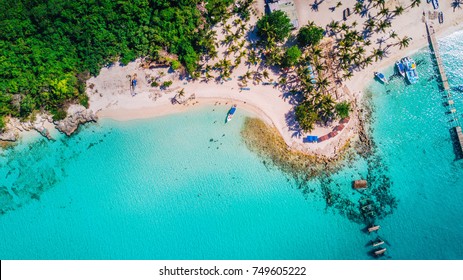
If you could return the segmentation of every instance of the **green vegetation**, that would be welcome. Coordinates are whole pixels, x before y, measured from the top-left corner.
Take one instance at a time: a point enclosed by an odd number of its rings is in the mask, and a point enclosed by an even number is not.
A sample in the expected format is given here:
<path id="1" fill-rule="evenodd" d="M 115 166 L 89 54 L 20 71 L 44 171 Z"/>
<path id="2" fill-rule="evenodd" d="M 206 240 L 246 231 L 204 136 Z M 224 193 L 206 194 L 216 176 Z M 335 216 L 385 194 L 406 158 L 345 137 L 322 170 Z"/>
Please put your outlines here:
<path id="1" fill-rule="evenodd" d="M 318 115 L 314 110 L 313 105 L 306 101 L 301 103 L 295 108 L 295 114 L 297 122 L 298 120 L 299 125 L 303 131 L 310 131 L 314 129 L 315 122 L 319 120 Z"/>
<path id="2" fill-rule="evenodd" d="M 285 54 L 282 60 L 282 63 L 281 63 L 283 67 L 290 67 L 295 65 L 299 60 L 302 54 L 300 50 L 297 46 L 293 46 L 287 49 L 286 48 Z"/>
<path id="3" fill-rule="evenodd" d="M 102 67 L 117 61 L 125 64 L 141 56 L 147 56 L 152 59 L 158 59 L 158 51 L 163 50 L 178 56 L 178 61 L 172 61 L 171 68 L 179 68 L 181 62 L 189 73 L 193 73 L 197 67 L 197 62 L 201 54 L 210 52 L 210 48 L 204 43 L 211 24 L 220 21 L 227 13 L 227 9 L 233 0 L 208 0 L 204 11 L 200 11 L 197 7 L 203 1 L 197 0 L 135 0 L 131 1 L 95 0 L 0 0 L 0 87 L 0 128 L 4 121 L 4 117 L 9 115 L 26 119 L 34 110 L 46 110 L 54 113 L 54 117 L 62 117 L 61 108 L 70 101 L 76 101 L 88 106 L 88 100 L 85 96 L 85 81 L 92 75 L 96 75 Z"/>
<path id="4" fill-rule="evenodd" d="M 298 43 L 303 47 L 309 46 L 316 45 L 321 41 L 324 35 L 324 29 L 313 24 L 309 24 L 308 26 L 305 26 L 300 29 L 298 34 L 297 37 Z"/>
<path id="5" fill-rule="evenodd" d="M 162 83 L 161 87 L 164 89 L 165 89 L 171 86 L 173 83 L 172 81 L 166 81 Z"/>
<path id="6" fill-rule="evenodd" d="M 349 102 L 347 101 L 342 101 L 344 102 L 337 103 L 335 107 L 336 113 L 340 118 L 345 118 L 349 116 L 349 112 L 351 111 L 351 106 Z"/>
<path id="7" fill-rule="evenodd" d="M 285 40 L 289 35 L 293 27 L 288 16 L 284 12 L 280 11 L 276 11 L 264 16 L 258 20 L 257 25 L 257 34 L 263 39 L 267 41 L 272 40 L 276 42 L 281 42 Z"/>

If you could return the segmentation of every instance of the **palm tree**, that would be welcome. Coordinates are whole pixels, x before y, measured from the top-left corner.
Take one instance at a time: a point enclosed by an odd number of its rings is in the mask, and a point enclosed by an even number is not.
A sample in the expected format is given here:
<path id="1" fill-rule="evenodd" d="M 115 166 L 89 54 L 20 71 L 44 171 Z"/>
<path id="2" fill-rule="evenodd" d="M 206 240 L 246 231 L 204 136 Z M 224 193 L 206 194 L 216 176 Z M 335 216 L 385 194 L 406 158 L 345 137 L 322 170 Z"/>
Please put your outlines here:
<path id="1" fill-rule="evenodd" d="M 359 1 L 357 1 L 354 7 L 354 13 L 360 14 L 360 13 L 363 9 L 363 3 Z"/>
<path id="2" fill-rule="evenodd" d="M 384 50 L 380 49 L 373 49 L 373 53 L 372 55 L 375 59 L 375 61 L 378 61 L 378 59 L 382 59 L 383 58 L 385 54 Z"/>
<path id="3" fill-rule="evenodd" d="M 412 38 L 407 36 L 406 36 L 399 40 L 400 41 L 396 44 L 398 44 L 400 49 L 405 48 L 403 47 L 408 47 L 409 45 L 409 43 Z"/>
<path id="4" fill-rule="evenodd" d="M 372 18 L 368 19 L 365 23 L 365 28 L 371 31 L 376 25 L 375 20 Z"/>
<path id="5" fill-rule="evenodd" d="M 329 86 L 329 82 L 328 79 L 321 76 L 318 76 L 318 78 L 316 82 L 316 84 L 318 88 L 321 92 L 324 92 L 327 88 Z"/>
<path id="6" fill-rule="evenodd" d="M 228 24 L 226 24 L 223 29 L 223 33 L 226 34 L 230 33 L 231 29 L 231 26 Z"/>
<path id="7" fill-rule="evenodd" d="M 403 6 L 399 5 L 400 6 L 396 6 L 393 12 L 395 16 L 397 16 L 403 14 L 403 13 L 405 9 L 404 10 Z"/>
<path id="8" fill-rule="evenodd" d="M 397 34 L 395 31 L 393 31 L 389 34 L 389 38 L 397 38 L 398 35 Z"/>
<path id="9" fill-rule="evenodd" d="M 343 79 L 351 79 L 353 76 L 353 72 L 351 71 L 345 71 L 343 75 Z"/>
<path id="10" fill-rule="evenodd" d="M 411 0 L 411 4 L 406 8 L 411 8 L 409 7 L 413 8 L 418 6 L 422 3 L 421 2 L 420 0 Z"/>
<path id="11" fill-rule="evenodd" d="M 383 7 L 379 12 L 378 14 L 382 16 L 381 17 L 387 16 L 389 14 L 389 10 L 390 9 L 386 8 Z"/>
<path id="12" fill-rule="evenodd" d="M 269 74 L 267 70 L 265 70 L 262 72 L 263 78 L 268 79 L 269 78 Z"/>
<path id="13" fill-rule="evenodd" d="M 377 25 L 377 32 L 385 32 L 386 28 L 388 28 L 390 26 L 390 22 L 386 20 L 382 21 L 379 21 Z"/>
<path id="14" fill-rule="evenodd" d="M 457 8 L 461 9 L 462 1 L 460 0 L 457 0 L 453 1 L 451 5 L 454 11 L 455 11 L 456 7 Z"/>
<path id="15" fill-rule="evenodd" d="M 325 122 L 330 120 L 335 114 L 335 102 L 332 97 L 332 96 L 328 94 L 329 95 L 323 95 L 320 100 L 319 107 L 319 112 L 318 112 L 321 119 L 325 121 Z"/>
<path id="16" fill-rule="evenodd" d="M 180 98 L 185 96 L 185 91 L 183 87 L 180 91 L 178 91 L 177 97 L 179 97 Z"/>

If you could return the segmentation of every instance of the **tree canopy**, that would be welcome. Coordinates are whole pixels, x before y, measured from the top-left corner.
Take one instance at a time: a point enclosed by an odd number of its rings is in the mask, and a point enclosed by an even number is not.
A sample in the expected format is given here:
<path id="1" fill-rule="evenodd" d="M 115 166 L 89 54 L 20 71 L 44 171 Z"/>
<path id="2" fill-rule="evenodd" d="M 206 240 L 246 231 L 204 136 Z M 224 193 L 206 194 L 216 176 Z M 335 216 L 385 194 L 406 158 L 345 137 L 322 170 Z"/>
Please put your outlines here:
<path id="1" fill-rule="evenodd" d="M 318 115 L 314 110 L 313 105 L 311 104 L 307 101 L 305 101 L 296 106 L 295 111 L 296 120 L 298 121 L 299 125 L 303 131 L 308 132 L 308 131 L 312 131 L 314 128 L 315 123 L 319 120 L 319 116 Z"/>
<path id="2" fill-rule="evenodd" d="M 287 49 L 286 48 L 285 54 L 282 60 L 281 65 L 283 67 L 290 67 L 295 65 L 299 60 L 302 54 L 300 50 L 297 46 L 293 46 Z"/>
<path id="3" fill-rule="evenodd" d="M 25 118 L 34 110 L 56 110 L 71 100 L 79 100 L 84 104 L 88 103 L 85 93 L 85 82 L 89 75 L 97 75 L 102 67 L 118 61 L 125 64 L 140 56 L 150 56 L 155 58 L 158 51 L 162 49 L 178 55 L 179 60 L 190 73 L 196 70 L 199 57 L 203 49 L 202 44 L 209 25 L 220 20 L 233 0 L 208 0 L 204 12 L 197 8 L 202 1 L 198 0 L 56 0 L 0 0 L 0 96 L 0 131 L 4 116 L 11 115 Z M 13 96 L 18 96 L 20 101 L 13 104 Z"/>
<path id="4" fill-rule="evenodd" d="M 267 40 L 271 39 L 277 42 L 281 42 L 285 40 L 289 35 L 293 27 L 288 16 L 284 12 L 280 11 L 276 11 L 264 16 L 258 20 L 257 25 L 257 33 L 262 39 Z"/>
<path id="5" fill-rule="evenodd" d="M 301 28 L 297 36 L 298 43 L 299 43 L 301 47 L 311 46 L 316 45 L 321 41 L 324 35 L 324 29 L 315 25 L 309 25 Z"/>

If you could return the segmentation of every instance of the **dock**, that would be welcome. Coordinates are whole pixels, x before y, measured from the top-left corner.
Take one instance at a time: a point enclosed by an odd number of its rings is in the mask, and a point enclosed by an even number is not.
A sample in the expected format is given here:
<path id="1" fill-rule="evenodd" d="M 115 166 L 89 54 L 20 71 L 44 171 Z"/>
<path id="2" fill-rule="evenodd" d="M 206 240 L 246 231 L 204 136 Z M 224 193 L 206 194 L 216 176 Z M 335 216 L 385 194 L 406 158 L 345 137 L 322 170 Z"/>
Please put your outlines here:
<path id="1" fill-rule="evenodd" d="M 435 31 L 432 25 L 429 25 L 427 21 L 425 21 L 426 27 L 431 48 L 432 49 L 437 63 L 438 69 L 441 79 L 443 86 L 449 112 L 452 116 L 452 120 L 455 125 L 453 128 L 455 132 L 455 140 L 458 145 L 458 149 L 457 153 L 463 154 L 463 134 L 462 129 L 457 116 L 457 111 L 454 105 L 454 102 L 452 98 L 452 94 L 450 92 L 450 88 L 449 84 L 441 58 L 437 41 L 435 37 Z"/>
<path id="2" fill-rule="evenodd" d="M 450 89 L 448 81 L 443 65 L 441 57 L 439 51 L 439 49 L 437 41 L 435 37 L 435 32 L 433 27 L 431 26 L 426 22 L 426 26 L 430 43 L 432 49 L 437 62 L 438 69 L 440 74 L 444 89 L 446 91 Z"/>
<path id="3" fill-rule="evenodd" d="M 460 145 L 459 147 L 460 149 L 459 153 L 460 151 L 463 155 L 463 137 L 462 128 L 459 126 L 454 127 L 458 141 Z"/>

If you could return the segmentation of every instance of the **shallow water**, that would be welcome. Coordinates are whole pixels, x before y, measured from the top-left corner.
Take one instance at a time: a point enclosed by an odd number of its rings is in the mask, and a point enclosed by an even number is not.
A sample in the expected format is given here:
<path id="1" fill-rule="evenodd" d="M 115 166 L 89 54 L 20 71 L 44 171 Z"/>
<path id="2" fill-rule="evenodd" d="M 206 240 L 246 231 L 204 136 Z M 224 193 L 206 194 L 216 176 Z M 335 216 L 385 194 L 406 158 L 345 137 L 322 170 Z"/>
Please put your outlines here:
<path id="1" fill-rule="evenodd" d="M 408 86 L 402 78 L 396 77 L 386 87 L 374 81 L 368 88 L 374 105 L 373 122 L 373 138 L 377 145 L 376 153 L 368 159 L 357 158 L 336 174 L 309 182 L 306 192 L 297 188 L 297 184 L 276 168 L 265 164 L 242 143 L 240 133 L 246 113 L 239 109 L 232 122 L 226 125 L 223 120 L 229 107 L 221 106 L 198 108 L 186 113 L 145 120 L 122 122 L 103 120 L 98 124 L 85 126 L 77 135 L 69 138 L 60 136 L 54 143 L 41 140 L 32 143 L 24 143 L 2 153 L 0 160 L 0 205 L 5 213 L 0 216 L 0 259 L 370 259 L 368 242 L 377 236 L 361 232 L 365 225 L 351 220 L 341 207 L 349 200 L 356 208 L 362 195 L 352 190 L 351 181 L 363 177 L 375 178 L 382 176 L 392 181 L 386 192 L 397 202 L 385 218 L 375 221 L 381 225 L 380 235 L 387 243 L 387 259 L 463 259 L 462 229 L 463 161 L 456 161 L 449 130 L 452 124 L 443 101 L 430 52 L 426 48 L 413 56 L 417 62 L 420 79 L 418 84 Z M 463 46 L 456 45 L 463 39 L 461 31 L 439 42 L 451 85 L 463 84 L 461 72 Z M 342 198 L 342 202 L 327 206 L 323 189 L 335 197 Z M 455 93 L 456 109 L 463 113 L 462 93 Z M 389 77 L 395 72 L 392 67 L 383 71 Z"/>

